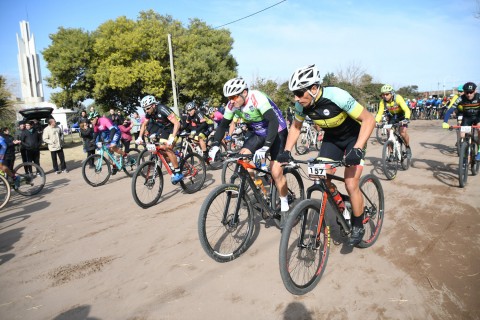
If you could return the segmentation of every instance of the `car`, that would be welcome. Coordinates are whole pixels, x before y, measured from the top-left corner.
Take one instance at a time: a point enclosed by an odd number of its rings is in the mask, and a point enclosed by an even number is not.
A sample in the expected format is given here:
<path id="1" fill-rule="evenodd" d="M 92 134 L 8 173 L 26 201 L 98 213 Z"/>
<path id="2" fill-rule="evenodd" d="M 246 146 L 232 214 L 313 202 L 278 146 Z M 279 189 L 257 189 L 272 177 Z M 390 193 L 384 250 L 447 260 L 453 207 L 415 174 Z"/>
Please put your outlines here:
<path id="1" fill-rule="evenodd" d="M 53 118 L 52 113 L 54 109 L 51 107 L 34 107 L 32 108 L 25 108 L 20 110 L 19 112 L 22 116 L 24 121 L 37 120 L 40 124 L 42 128 L 42 131 L 48 124 L 48 120 L 52 118 Z"/>

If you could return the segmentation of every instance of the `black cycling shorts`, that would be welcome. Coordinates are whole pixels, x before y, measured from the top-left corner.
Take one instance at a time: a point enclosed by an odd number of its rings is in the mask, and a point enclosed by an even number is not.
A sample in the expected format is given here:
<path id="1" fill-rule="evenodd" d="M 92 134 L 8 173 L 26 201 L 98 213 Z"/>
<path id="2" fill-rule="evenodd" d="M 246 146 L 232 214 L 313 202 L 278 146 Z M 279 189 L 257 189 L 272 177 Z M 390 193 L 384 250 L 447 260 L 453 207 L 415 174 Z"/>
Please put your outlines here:
<path id="1" fill-rule="evenodd" d="M 321 147 L 319 153 L 319 157 L 328 158 L 337 161 L 343 160 L 344 156 L 349 153 L 354 146 L 356 142 L 358 137 L 353 136 L 344 140 L 340 140 L 335 137 L 331 137 L 326 133 L 325 133 Z"/>
<path id="2" fill-rule="evenodd" d="M 258 136 L 254 132 L 250 131 L 245 134 L 245 142 L 242 148 L 247 148 L 253 155 L 256 151 L 264 146 L 266 137 Z M 272 161 L 277 159 L 279 153 L 283 152 L 287 138 L 288 134 L 287 128 L 278 133 L 270 149 L 270 156 Z"/>

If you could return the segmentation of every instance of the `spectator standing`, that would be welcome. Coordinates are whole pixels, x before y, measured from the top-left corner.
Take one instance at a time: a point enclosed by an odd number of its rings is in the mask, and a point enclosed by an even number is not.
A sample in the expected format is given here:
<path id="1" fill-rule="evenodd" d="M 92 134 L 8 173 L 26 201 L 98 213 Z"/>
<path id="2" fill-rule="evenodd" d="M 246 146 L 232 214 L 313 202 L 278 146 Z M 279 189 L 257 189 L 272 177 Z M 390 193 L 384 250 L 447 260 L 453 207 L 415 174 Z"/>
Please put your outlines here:
<path id="1" fill-rule="evenodd" d="M 125 154 L 126 152 L 127 154 L 130 150 L 130 144 L 132 140 L 132 136 L 131 131 L 133 124 L 127 119 L 125 119 L 123 123 L 124 124 L 119 125 L 118 127 L 121 132 L 121 141 L 124 147 Z"/>
<path id="2" fill-rule="evenodd" d="M 109 112 L 109 116 L 108 114 L 107 118 L 110 119 L 113 124 L 117 126 L 123 123 L 123 118 L 121 117 L 121 113 L 119 110 L 116 114 L 114 109 L 110 109 Z"/>
<path id="3" fill-rule="evenodd" d="M 53 168 L 56 174 L 64 173 L 68 173 L 66 166 L 63 148 L 64 143 L 62 130 L 57 125 L 55 119 L 49 119 L 49 125 L 44 129 L 43 134 L 43 140 L 48 146 L 51 156 Z M 60 161 L 61 171 L 60 172 L 57 160 L 57 155 Z"/>
<path id="4" fill-rule="evenodd" d="M 40 166 L 39 159 L 40 161 L 40 148 L 42 141 L 42 137 L 37 130 L 34 130 L 34 125 L 33 120 L 25 123 L 25 129 L 22 133 L 20 139 L 22 147 L 25 149 L 25 162 L 33 162 Z M 32 173 L 32 167 L 25 166 L 26 173 Z"/>
<path id="5" fill-rule="evenodd" d="M 138 112 L 135 111 L 132 115 L 131 121 L 132 125 L 131 133 L 134 140 L 137 140 L 139 136 L 139 134 L 141 123 L 141 119 L 138 113 Z M 137 148 L 138 146 L 135 142 L 135 147 Z"/>
<path id="6" fill-rule="evenodd" d="M 22 146 L 21 141 L 21 136 L 23 132 L 25 129 L 25 121 L 21 120 L 23 121 L 19 121 L 18 126 L 18 127 L 16 130 L 14 136 L 16 141 L 17 140 L 21 142 L 18 144 L 20 153 L 21 154 L 22 162 L 26 162 L 26 157 L 25 148 Z"/>
<path id="7" fill-rule="evenodd" d="M 81 122 L 86 122 L 87 124 L 89 123 L 88 116 L 86 110 L 82 110 L 77 122 L 79 123 L 77 124 L 83 123 Z"/>
<path id="8" fill-rule="evenodd" d="M 85 153 L 87 153 L 87 158 L 91 155 L 95 154 L 95 150 L 96 148 L 94 138 L 94 131 L 92 125 L 85 121 L 80 123 L 80 137 L 82 138 L 83 142 L 83 148 Z M 89 167 L 91 168 L 94 166 L 93 159 L 90 159 Z"/>
<path id="9" fill-rule="evenodd" d="M 6 166 L 13 172 L 15 157 L 15 146 L 16 144 L 20 144 L 20 141 L 15 139 L 14 137 L 10 135 L 9 129 L 8 127 L 4 127 L 0 133 L 0 136 L 3 137 L 6 148 L 5 153 L 3 159 L 3 164 Z"/>

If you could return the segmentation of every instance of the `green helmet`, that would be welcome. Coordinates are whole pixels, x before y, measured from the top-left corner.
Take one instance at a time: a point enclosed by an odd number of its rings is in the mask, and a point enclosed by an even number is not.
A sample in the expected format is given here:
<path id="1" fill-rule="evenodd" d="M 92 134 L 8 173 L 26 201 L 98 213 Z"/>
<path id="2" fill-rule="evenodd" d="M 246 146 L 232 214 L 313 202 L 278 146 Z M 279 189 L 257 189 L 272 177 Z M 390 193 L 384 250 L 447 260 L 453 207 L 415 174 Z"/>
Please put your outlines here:
<path id="1" fill-rule="evenodd" d="M 389 93 L 394 91 L 394 90 L 392 86 L 388 84 L 386 84 L 382 86 L 381 91 L 382 95 L 384 93 Z"/>
<path id="2" fill-rule="evenodd" d="M 92 111 L 94 112 L 90 112 L 88 116 L 88 120 L 92 120 L 94 118 L 99 117 L 99 113 L 96 111 Z"/>

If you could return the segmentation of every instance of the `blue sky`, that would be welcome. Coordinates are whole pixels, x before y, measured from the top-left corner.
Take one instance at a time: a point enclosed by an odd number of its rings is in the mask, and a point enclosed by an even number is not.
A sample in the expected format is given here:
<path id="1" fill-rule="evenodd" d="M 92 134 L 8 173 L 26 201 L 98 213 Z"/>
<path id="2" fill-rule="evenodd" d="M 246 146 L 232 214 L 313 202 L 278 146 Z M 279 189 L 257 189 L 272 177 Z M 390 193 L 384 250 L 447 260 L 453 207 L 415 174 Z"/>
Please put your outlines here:
<path id="1" fill-rule="evenodd" d="M 474 16 L 480 13 L 479 0 L 401 1 L 287 0 L 263 12 L 224 27 L 230 30 L 234 41 L 233 54 L 239 64 L 238 73 L 248 81 L 259 77 L 279 81 L 286 81 L 297 67 L 315 63 L 320 68 L 321 74 L 345 70 L 350 66 L 358 66 L 374 77 L 374 81 L 392 84 L 396 88 L 407 85 L 418 85 L 421 91 L 450 89 L 468 81 L 480 82 L 480 60 L 478 56 L 480 49 L 480 19 Z M 38 54 L 51 44 L 49 35 L 58 32 L 58 27 L 77 28 L 92 31 L 105 21 L 122 16 L 135 20 L 140 11 L 152 9 L 161 14 L 168 14 L 186 26 L 190 18 L 200 18 L 213 28 L 241 18 L 275 4 L 282 0 L 229 0 L 174 0 L 95 0 L 70 1 L 60 0 L 0 0 L 0 74 L 5 76 L 14 92 L 20 93 L 17 60 L 16 34 L 20 33 L 19 21 L 27 20 L 34 35 Z M 49 75 L 45 62 L 41 59 L 42 78 Z M 47 100 L 52 90 L 44 84 L 44 89 Z"/>

